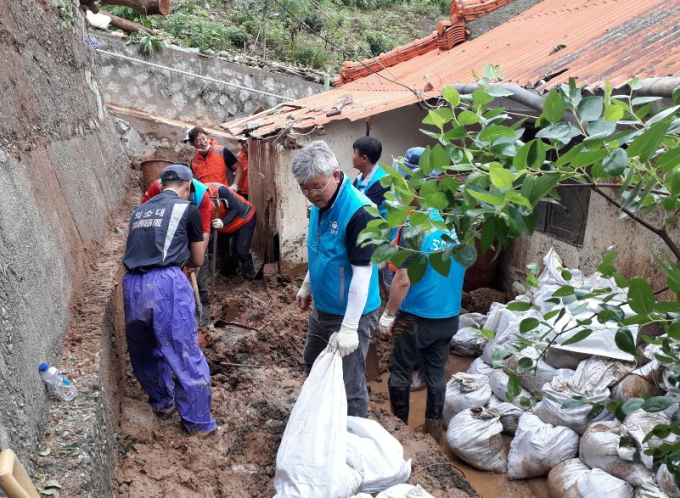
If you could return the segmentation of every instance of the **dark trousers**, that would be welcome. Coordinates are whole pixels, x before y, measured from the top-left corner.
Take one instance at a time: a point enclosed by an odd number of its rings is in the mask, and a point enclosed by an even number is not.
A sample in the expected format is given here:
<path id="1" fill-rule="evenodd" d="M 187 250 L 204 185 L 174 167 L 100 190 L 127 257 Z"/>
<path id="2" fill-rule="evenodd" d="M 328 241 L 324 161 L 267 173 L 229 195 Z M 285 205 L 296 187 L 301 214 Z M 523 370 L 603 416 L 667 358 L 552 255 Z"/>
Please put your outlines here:
<path id="1" fill-rule="evenodd" d="M 397 388 L 407 388 L 411 385 L 413 371 L 419 356 L 422 357 L 426 384 L 430 393 L 446 388 L 445 368 L 449 355 L 451 339 L 458 330 L 459 317 L 439 319 L 428 319 L 400 311 L 393 326 L 393 333 L 397 338 L 392 353 L 389 366 L 390 374 L 388 385 Z"/>
<path id="2" fill-rule="evenodd" d="M 225 274 L 235 274 L 235 268 L 232 268 L 237 260 L 243 267 L 252 267 L 253 263 L 253 258 L 250 250 L 252 240 L 256 225 L 257 214 L 253 218 L 233 233 L 219 233 L 218 238 L 218 248 L 220 268 L 220 273 Z"/>
<path id="3" fill-rule="evenodd" d="M 369 396 L 365 378 L 366 358 L 371 336 L 376 327 L 378 319 L 378 310 L 361 315 L 358 331 L 359 337 L 359 348 L 343 358 L 343 375 L 347 397 L 348 415 L 367 417 Z M 320 353 L 326 348 L 330 336 L 339 330 L 344 317 L 339 315 L 329 314 L 315 309 L 310 313 L 306 343 L 303 355 L 307 373 L 311 371 L 312 365 Z"/>

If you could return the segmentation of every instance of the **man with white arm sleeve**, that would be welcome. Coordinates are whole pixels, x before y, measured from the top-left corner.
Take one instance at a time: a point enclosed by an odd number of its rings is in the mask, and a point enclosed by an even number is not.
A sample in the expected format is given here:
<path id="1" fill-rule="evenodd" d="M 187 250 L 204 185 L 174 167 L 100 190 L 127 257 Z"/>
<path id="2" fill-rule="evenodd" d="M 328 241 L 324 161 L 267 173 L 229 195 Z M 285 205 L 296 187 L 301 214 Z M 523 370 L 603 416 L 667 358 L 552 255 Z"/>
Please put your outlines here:
<path id="1" fill-rule="evenodd" d="M 333 333 L 338 332 L 337 346 L 343 358 L 343 372 L 348 404 L 348 415 L 366 417 L 368 409 L 368 391 L 365 380 L 365 361 L 371 336 L 376 326 L 380 302 L 377 267 L 371 264 L 372 246 L 359 247 L 356 242 L 359 234 L 373 218 L 364 208 L 373 204 L 367 197 L 352 186 L 350 180 L 340 170 L 336 157 L 324 141 L 315 141 L 301 149 L 293 161 L 292 172 L 302 192 L 312 205 L 307 238 L 309 270 L 296 298 L 297 306 L 303 311 L 308 309 L 313 300 L 313 309 L 310 314 L 305 349 L 303 354 L 308 372 Z"/>

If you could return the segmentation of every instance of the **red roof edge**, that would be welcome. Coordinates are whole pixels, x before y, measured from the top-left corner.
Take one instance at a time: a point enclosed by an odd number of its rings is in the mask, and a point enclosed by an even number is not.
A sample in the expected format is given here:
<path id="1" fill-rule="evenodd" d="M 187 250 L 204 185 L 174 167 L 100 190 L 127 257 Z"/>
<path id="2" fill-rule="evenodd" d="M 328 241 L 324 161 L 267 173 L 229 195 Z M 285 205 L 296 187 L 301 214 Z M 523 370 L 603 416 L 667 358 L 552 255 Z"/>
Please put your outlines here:
<path id="1" fill-rule="evenodd" d="M 466 22 L 474 21 L 487 14 L 496 10 L 513 1 L 514 0 L 452 0 L 451 11 L 453 15 L 454 5 L 461 16 Z"/>

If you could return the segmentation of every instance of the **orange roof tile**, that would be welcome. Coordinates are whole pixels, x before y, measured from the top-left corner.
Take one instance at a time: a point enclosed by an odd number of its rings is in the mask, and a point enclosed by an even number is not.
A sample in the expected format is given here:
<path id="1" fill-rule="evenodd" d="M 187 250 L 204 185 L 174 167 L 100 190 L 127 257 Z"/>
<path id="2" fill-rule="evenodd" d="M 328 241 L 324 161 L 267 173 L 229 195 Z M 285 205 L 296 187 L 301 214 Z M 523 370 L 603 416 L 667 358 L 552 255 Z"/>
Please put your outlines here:
<path id="1" fill-rule="evenodd" d="M 435 49 L 344 84 L 339 88 L 290 103 L 260 114 L 222 125 L 234 134 L 242 133 L 249 125 L 254 127 L 253 136 L 260 137 L 274 133 L 287 126 L 305 130 L 338 119 L 356 120 L 439 95 L 440 89 L 447 84 L 474 83 L 472 71 L 480 73 L 486 63 L 500 64 L 505 81 L 522 85 L 533 84 L 540 91 L 548 90 L 574 77 L 592 91 L 602 87 L 608 78 L 615 88 L 622 86 L 632 77 L 680 76 L 680 29 L 680 2 L 664 0 L 545 0 L 529 10 L 479 37 L 446 51 Z M 326 115 L 338 97 L 348 93 L 352 94 L 353 102 L 342 108 L 341 113 L 330 117 Z M 428 82 L 435 90 L 426 91 Z"/>

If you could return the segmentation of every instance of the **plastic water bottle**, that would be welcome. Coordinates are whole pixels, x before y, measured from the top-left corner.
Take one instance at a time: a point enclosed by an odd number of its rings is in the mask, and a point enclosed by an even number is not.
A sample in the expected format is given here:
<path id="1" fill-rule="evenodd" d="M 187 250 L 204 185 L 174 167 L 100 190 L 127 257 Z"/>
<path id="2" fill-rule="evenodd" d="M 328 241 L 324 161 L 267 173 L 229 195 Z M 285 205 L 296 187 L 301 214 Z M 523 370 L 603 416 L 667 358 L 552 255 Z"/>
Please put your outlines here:
<path id="1" fill-rule="evenodd" d="M 60 397 L 64 400 L 69 401 L 73 399 L 77 396 L 78 392 L 75 386 L 65 377 L 61 373 L 56 367 L 51 367 L 46 363 L 41 363 L 38 368 L 41 376 L 45 383 L 51 386 L 57 394 Z"/>

